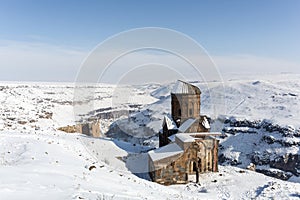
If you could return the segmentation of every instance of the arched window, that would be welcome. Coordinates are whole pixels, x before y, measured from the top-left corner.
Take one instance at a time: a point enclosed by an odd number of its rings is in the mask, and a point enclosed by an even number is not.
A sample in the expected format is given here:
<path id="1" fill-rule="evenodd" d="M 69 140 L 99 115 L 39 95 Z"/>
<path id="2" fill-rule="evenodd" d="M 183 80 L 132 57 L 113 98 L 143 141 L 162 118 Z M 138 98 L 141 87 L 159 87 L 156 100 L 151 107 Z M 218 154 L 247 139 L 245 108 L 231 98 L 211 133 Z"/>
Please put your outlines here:
<path id="1" fill-rule="evenodd" d="M 191 107 L 189 110 L 189 116 L 192 116 L 193 114 L 193 109 Z"/>

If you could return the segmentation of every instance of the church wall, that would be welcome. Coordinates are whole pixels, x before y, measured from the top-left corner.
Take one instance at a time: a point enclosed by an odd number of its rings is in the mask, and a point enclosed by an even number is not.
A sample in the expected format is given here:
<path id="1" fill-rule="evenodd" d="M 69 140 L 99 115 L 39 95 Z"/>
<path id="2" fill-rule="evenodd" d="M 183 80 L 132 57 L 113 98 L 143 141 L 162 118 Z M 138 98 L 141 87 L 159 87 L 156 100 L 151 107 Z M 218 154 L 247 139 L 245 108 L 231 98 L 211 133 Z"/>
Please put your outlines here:
<path id="1" fill-rule="evenodd" d="M 171 110 L 173 119 L 177 124 L 179 127 L 186 119 L 191 118 L 199 118 L 200 116 L 200 95 L 198 94 L 171 94 L 171 105 L 172 109 Z M 179 118 L 181 121 L 179 124 L 177 121 Z"/>
<path id="2" fill-rule="evenodd" d="M 153 181 L 166 185 L 174 184 L 187 183 L 188 181 L 188 175 L 197 173 L 193 169 L 193 162 L 197 163 L 197 169 L 199 173 L 203 173 L 211 171 L 212 172 L 217 172 L 218 168 L 217 163 L 218 163 L 217 150 L 218 141 L 215 139 L 207 139 L 205 140 L 198 140 L 190 144 L 190 145 L 178 159 L 172 161 L 172 159 L 161 161 L 160 165 L 163 167 L 158 167 L 159 163 L 152 162 L 151 159 L 149 164 L 151 169 L 150 175 Z"/>

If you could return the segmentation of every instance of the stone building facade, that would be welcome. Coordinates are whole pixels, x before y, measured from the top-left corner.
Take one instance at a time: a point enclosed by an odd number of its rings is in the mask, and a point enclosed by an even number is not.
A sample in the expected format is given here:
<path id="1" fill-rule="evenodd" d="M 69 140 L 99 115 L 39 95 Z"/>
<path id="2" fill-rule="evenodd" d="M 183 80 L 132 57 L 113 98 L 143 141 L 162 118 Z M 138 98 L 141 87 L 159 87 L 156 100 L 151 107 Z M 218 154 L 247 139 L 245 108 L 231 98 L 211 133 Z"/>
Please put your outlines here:
<path id="1" fill-rule="evenodd" d="M 218 148 L 219 142 L 214 136 L 220 135 L 220 133 L 209 133 L 211 134 L 203 133 L 198 133 L 188 134 L 182 133 L 175 135 L 175 142 L 158 149 L 149 152 L 149 162 L 150 176 L 152 180 L 158 183 L 167 185 L 174 184 L 186 183 L 190 181 L 198 181 L 199 173 L 212 172 L 218 172 Z"/>

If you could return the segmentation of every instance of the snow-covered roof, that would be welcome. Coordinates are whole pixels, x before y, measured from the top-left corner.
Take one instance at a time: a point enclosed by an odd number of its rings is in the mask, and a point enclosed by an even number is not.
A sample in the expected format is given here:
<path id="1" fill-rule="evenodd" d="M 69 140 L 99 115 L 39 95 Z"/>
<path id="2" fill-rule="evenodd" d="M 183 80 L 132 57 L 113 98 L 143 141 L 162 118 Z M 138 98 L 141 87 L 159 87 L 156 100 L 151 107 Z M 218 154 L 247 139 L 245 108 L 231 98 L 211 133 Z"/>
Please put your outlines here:
<path id="1" fill-rule="evenodd" d="M 219 132 L 200 132 L 198 133 L 179 133 L 175 135 L 175 141 L 176 139 L 180 140 L 180 141 L 185 143 L 186 142 L 193 142 L 197 139 L 200 139 L 196 137 L 199 136 L 218 136 L 223 135 Z"/>
<path id="2" fill-rule="evenodd" d="M 210 129 L 210 125 L 206 117 L 204 117 L 202 123 L 202 124 L 206 129 Z"/>
<path id="3" fill-rule="evenodd" d="M 194 124 L 196 120 L 197 119 L 191 118 L 189 119 L 188 119 L 182 124 L 180 124 L 182 125 L 178 128 L 179 132 L 183 133 L 187 131 L 186 130 L 192 126 L 192 124 Z"/>
<path id="4" fill-rule="evenodd" d="M 176 155 L 182 153 L 183 153 L 183 149 L 179 147 L 176 143 L 172 143 L 158 149 L 154 150 L 148 152 L 149 155 L 153 162 L 154 161 L 161 160 L 161 159 Z"/>
<path id="5" fill-rule="evenodd" d="M 176 94 L 201 94 L 201 92 L 199 88 L 198 87 L 186 82 L 179 80 L 178 80 L 172 90 L 171 93 Z"/>
<path id="6" fill-rule="evenodd" d="M 190 134 L 184 133 L 178 133 L 180 134 L 176 134 L 176 139 L 177 139 L 185 143 L 186 142 L 194 142 L 196 138 L 192 137 Z"/>
<path id="7" fill-rule="evenodd" d="M 168 130 L 176 130 L 178 128 L 176 124 L 170 115 L 165 115 L 164 117 L 163 126 L 165 122 L 166 123 Z"/>
<path id="8" fill-rule="evenodd" d="M 175 138 L 176 134 L 174 134 L 168 137 L 168 138 L 171 142 L 175 142 Z"/>

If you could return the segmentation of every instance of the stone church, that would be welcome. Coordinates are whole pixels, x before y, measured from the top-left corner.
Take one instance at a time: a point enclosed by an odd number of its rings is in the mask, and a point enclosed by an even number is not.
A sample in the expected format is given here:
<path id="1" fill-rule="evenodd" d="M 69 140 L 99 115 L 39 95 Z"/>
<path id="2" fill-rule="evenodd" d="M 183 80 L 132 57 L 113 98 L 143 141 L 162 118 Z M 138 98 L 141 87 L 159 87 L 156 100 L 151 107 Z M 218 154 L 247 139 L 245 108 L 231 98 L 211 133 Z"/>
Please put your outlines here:
<path id="1" fill-rule="evenodd" d="M 159 148 L 148 152 L 150 175 L 153 181 L 166 185 L 180 183 L 186 183 L 190 181 L 199 181 L 199 173 L 210 172 L 218 172 L 218 145 L 219 141 L 215 137 L 222 134 L 216 133 L 210 132 L 210 125 L 208 119 L 200 114 L 201 99 L 200 98 L 201 92 L 199 88 L 189 83 L 182 81 L 177 81 L 177 82 L 171 93 L 171 115 L 166 115 L 163 120 L 162 126 L 162 130 L 159 134 Z"/>

